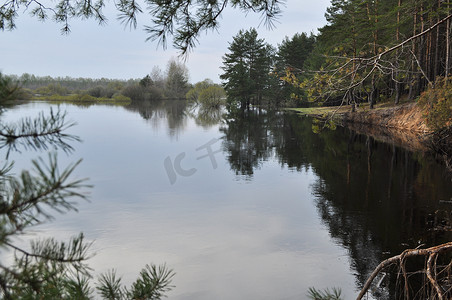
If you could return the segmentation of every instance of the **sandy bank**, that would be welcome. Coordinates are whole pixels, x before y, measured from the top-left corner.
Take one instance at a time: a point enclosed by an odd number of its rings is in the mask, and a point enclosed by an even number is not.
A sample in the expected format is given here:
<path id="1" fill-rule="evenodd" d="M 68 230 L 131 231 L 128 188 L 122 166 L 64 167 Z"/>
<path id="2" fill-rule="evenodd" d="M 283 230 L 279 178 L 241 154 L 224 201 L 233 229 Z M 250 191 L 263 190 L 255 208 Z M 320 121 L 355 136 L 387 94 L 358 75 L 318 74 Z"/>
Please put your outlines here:
<path id="1" fill-rule="evenodd" d="M 414 151 L 425 151 L 429 150 L 427 144 L 429 129 L 424 119 L 422 110 L 414 103 L 409 103 L 396 106 L 382 107 L 372 110 L 365 110 L 353 112 L 340 112 L 337 117 L 342 120 L 343 124 L 353 130 L 373 137 L 378 140 L 388 143 L 392 143 L 404 148 Z"/>

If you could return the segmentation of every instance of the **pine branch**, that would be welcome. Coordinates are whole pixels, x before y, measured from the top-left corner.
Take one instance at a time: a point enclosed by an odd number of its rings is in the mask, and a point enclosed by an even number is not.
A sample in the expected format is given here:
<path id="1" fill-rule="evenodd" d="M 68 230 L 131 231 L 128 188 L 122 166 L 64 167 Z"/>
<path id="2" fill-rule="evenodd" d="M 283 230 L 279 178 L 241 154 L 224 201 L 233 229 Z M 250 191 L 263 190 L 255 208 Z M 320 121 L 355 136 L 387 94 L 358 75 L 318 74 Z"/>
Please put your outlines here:
<path id="1" fill-rule="evenodd" d="M 121 282 L 121 277 L 116 277 L 116 271 L 113 269 L 105 274 L 101 274 L 98 280 L 98 284 L 96 288 L 101 296 L 105 299 L 118 300 L 123 299 L 124 294 Z"/>
<path id="2" fill-rule="evenodd" d="M 31 245 L 31 251 L 27 251 L 7 242 L 7 246 L 15 250 L 15 260 L 13 265 L 9 267 L 0 264 L 0 269 L 4 270 L 0 276 L 0 281 L 5 283 L 2 287 L 4 294 L 8 294 L 12 296 L 5 298 L 23 299 L 21 298 L 36 299 L 55 299 L 66 298 L 69 294 L 71 298 L 84 299 L 92 293 L 91 289 L 88 284 L 91 270 L 85 262 L 89 258 L 88 254 L 88 250 L 92 243 L 85 243 L 83 234 L 79 234 L 78 236 L 74 237 L 67 243 L 62 242 L 60 243 L 51 238 L 34 242 Z M 85 296 L 81 298 L 74 295 Z"/>
<path id="3" fill-rule="evenodd" d="M 43 216 L 46 220 L 52 217 L 45 212 L 44 208 L 52 209 L 60 213 L 76 209 L 75 202 L 69 200 L 75 198 L 86 199 L 83 189 L 91 187 L 85 183 L 86 179 L 70 181 L 70 177 L 75 169 L 79 164 L 81 160 L 69 166 L 60 173 L 57 164 L 56 154 L 49 154 L 49 162 L 45 163 L 42 159 L 37 160 L 33 160 L 34 170 L 37 176 L 33 176 L 27 171 L 23 171 L 19 179 L 13 178 L 6 180 L 2 202 L 0 209 L 0 214 L 8 217 L 11 225 L 21 231 L 26 227 L 41 222 L 40 217 Z"/>
<path id="4" fill-rule="evenodd" d="M 167 268 L 166 265 L 157 266 L 153 265 L 147 265 L 140 273 L 140 277 L 132 285 L 131 290 L 126 292 L 128 299 L 160 299 L 164 293 L 169 291 L 173 288 L 170 284 L 174 274 L 172 270 Z"/>
<path id="5" fill-rule="evenodd" d="M 75 123 L 67 123 L 65 119 L 67 114 L 58 110 L 55 114 L 51 108 L 49 117 L 47 117 L 41 112 L 36 119 L 26 118 L 15 124 L 0 124 L 0 148 L 7 148 L 7 159 L 11 150 L 19 151 L 18 147 L 20 144 L 24 149 L 41 150 L 48 150 L 49 146 L 53 146 L 55 149 L 59 148 L 66 152 L 71 152 L 74 148 L 67 142 L 72 141 L 80 141 L 79 137 L 69 134 L 63 133 L 69 128 L 75 125 Z"/>
<path id="6" fill-rule="evenodd" d="M 31 259 L 47 261 L 51 261 L 64 264 L 68 263 L 73 264 L 78 264 L 90 258 L 89 257 L 87 251 L 92 244 L 93 243 L 83 244 L 84 235 L 80 234 L 79 236 L 71 239 L 67 246 L 64 242 L 58 243 L 53 239 L 49 239 L 32 243 L 33 252 L 25 250 L 9 242 L 4 242 L 5 245 L 22 254 L 27 260 Z"/>

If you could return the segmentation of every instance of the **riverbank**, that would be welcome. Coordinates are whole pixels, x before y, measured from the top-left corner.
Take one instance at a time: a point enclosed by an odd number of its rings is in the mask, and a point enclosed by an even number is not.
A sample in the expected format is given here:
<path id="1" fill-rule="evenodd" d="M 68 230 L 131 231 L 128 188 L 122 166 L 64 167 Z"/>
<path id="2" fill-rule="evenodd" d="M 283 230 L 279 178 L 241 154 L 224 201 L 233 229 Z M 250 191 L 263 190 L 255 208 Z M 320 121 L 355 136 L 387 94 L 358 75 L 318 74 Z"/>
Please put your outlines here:
<path id="1" fill-rule="evenodd" d="M 375 109 L 371 110 L 366 107 L 353 112 L 349 110 L 339 115 L 338 116 L 345 126 L 358 132 L 369 135 L 378 140 L 389 143 L 414 151 L 420 151 L 425 152 L 430 150 L 429 135 L 431 132 L 426 123 L 422 109 L 415 103 L 404 103 L 396 106 L 385 104 L 379 106 Z"/>
<path id="2" fill-rule="evenodd" d="M 371 110 L 366 106 L 361 106 L 357 108 L 355 112 L 351 112 L 350 106 L 336 107 L 299 108 L 291 109 L 299 113 L 323 119 L 332 119 L 336 122 L 359 133 L 368 135 L 382 142 L 391 143 L 412 151 L 433 152 L 441 156 L 445 162 L 447 167 L 452 171 L 452 146 L 450 142 L 451 133 L 452 129 L 446 129 L 439 132 L 433 132 L 428 126 L 425 119 L 425 114 L 422 108 L 417 105 L 417 103 L 410 102 L 397 105 L 386 103 L 380 104 Z"/>
<path id="3" fill-rule="evenodd" d="M 336 107 L 299 108 L 291 109 L 299 113 L 323 119 L 333 119 L 338 123 L 360 133 L 372 136 L 377 140 L 389 143 L 393 143 L 404 148 L 414 151 L 429 151 L 428 141 L 431 131 L 428 127 L 424 118 L 422 109 L 415 103 L 405 103 L 397 105 L 386 103 L 376 105 L 375 109 L 370 110 L 367 106 L 361 106 L 357 108 L 355 112 L 351 112 L 350 106 Z"/>
<path id="4" fill-rule="evenodd" d="M 300 108 L 291 109 L 301 114 L 324 118 L 332 118 L 337 121 L 356 124 L 362 124 L 400 130 L 404 130 L 421 134 L 425 134 L 431 132 L 426 123 L 424 118 L 422 109 L 415 103 L 407 103 L 396 105 L 385 103 L 376 105 L 375 109 L 370 110 L 367 106 L 361 106 L 357 108 L 355 112 L 352 113 L 349 106 L 337 107 Z"/>

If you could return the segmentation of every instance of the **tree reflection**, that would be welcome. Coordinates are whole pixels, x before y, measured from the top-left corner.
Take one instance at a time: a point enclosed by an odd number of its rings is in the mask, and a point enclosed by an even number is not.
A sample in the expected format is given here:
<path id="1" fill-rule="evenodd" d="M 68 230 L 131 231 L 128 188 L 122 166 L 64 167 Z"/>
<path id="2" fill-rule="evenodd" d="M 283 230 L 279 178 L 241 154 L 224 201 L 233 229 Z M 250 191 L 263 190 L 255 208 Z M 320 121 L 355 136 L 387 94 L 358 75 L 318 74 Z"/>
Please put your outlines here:
<path id="1" fill-rule="evenodd" d="M 339 128 L 335 131 L 324 131 L 317 135 L 312 132 L 310 119 L 300 117 L 294 114 L 284 114 L 257 110 L 244 111 L 242 115 L 229 115 L 225 124 L 219 130 L 224 133 L 224 150 L 232 170 L 238 175 L 244 175 L 251 180 L 255 170 L 271 157 L 275 156 L 281 165 L 297 170 L 311 168 L 318 176 L 318 180 L 312 187 L 319 215 L 328 229 L 333 240 L 348 251 L 353 272 L 356 276 L 356 284 L 358 288 L 362 287 L 366 279 L 380 261 L 400 253 L 407 248 L 415 248 L 423 244 L 428 247 L 450 240 L 450 224 L 452 186 L 447 178 L 447 170 L 426 154 L 407 151 L 392 144 L 382 143 L 370 137 L 355 133 L 349 129 Z M 392 276 L 386 276 L 372 292 L 376 298 L 390 298 L 397 294 Z"/>
<path id="2" fill-rule="evenodd" d="M 135 101 L 125 107 L 128 110 L 139 113 L 141 117 L 151 124 L 154 129 L 158 129 L 162 120 L 166 120 L 169 130 L 168 135 L 172 137 L 177 137 L 186 128 L 188 119 L 187 112 L 188 105 L 186 101 L 180 100 L 163 100 L 161 101 Z"/>
<path id="3" fill-rule="evenodd" d="M 189 115 L 194 119 L 196 124 L 206 129 L 216 126 L 223 122 L 225 116 L 225 112 L 222 108 L 210 107 L 206 107 L 202 106 L 195 106 L 190 109 Z"/>
<path id="4" fill-rule="evenodd" d="M 226 118 L 225 124 L 219 128 L 224 135 L 223 148 L 227 155 L 227 159 L 232 170 L 238 175 L 243 175 L 248 179 L 252 178 L 255 169 L 261 167 L 262 163 L 272 157 L 274 150 L 280 142 L 280 136 L 283 130 L 282 129 L 281 119 L 276 112 L 270 112 L 260 109 L 249 109 L 251 110 L 240 111 L 233 113 L 229 112 Z"/>
<path id="5" fill-rule="evenodd" d="M 161 120 L 167 120 L 173 135 L 186 128 L 189 117 L 195 118 L 195 123 L 209 129 L 218 124 L 223 137 L 223 150 L 232 171 L 240 178 L 252 180 L 255 171 L 261 168 L 266 161 L 276 159 L 282 166 L 299 171 L 310 168 L 319 178 L 312 186 L 318 213 L 334 241 L 349 252 L 350 267 L 355 275 L 357 288 L 362 287 L 366 279 L 380 261 L 400 253 L 406 248 L 427 247 L 435 245 L 451 239 L 452 185 L 446 169 L 429 156 L 421 152 L 410 152 L 390 143 L 383 143 L 371 137 L 356 133 L 350 129 L 338 127 L 335 131 L 326 130 L 317 134 L 313 133 L 310 119 L 293 114 L 255 109 L 235 112 L 209 111 L 191 107 L 182 101 L 166 101 L 158 103 L 135 103 L 126 109 L 139 112 L 143 118 L 158 125 Z M 373 296 L 379 299 L 396 297 L 396 288 L 392 275 L 382 277 L 378 286 L 372 290 Z"/>
<path id="6" fill-rule="evenodd" d="M 351 267 L 356 272 L 357 286 L 361 287 L 369 275 L 380 261 L 390 256 L 397 255 L 406 248 L 415 248 L 422 244 L 429 247 L 447 240 L 446 232 L 436 230 L 435 224 L 428 221 L 439 211 L 451 209 L 441 203 L 441 199 L 449 199 L 452 194 L 451 186 L 444 179 L 447 171 L 426 155 L 407 151 L 390 144 L 381 143 L 370 137 L 356 134 L 349 130 L 341 129 L 335 132 L 324 132 L 319 135 L 312 135 L 308 138 L 315 147 L 306 147 L 299 150 L 305 153 L 319 179 L 313 187 L 319 214 L 327 226 L 334 240 L 348 250 L 352 262 Z M 397 292 L 393 290 L 384 289 L 380 287 L 373 290 L 374 296 L 379 298 L 393 297 Z M 306 139 L 306 134 L 301 137 Z M 295 132 L 297 136 L 301 133 Z"/>

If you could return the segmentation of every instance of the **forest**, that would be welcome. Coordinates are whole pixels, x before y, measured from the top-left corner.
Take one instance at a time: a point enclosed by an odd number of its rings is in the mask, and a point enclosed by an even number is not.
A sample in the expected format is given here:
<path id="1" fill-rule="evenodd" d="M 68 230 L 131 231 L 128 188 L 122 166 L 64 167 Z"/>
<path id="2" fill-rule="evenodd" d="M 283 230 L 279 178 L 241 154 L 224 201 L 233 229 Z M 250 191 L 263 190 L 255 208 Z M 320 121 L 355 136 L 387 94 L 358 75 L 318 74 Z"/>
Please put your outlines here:
<path id="1" fill-rule="evenodd" d="M 286 37 L 276 49 L 257 37 L 257 32 L 253 29 L 239 32 L 230 46 L 230 52 L 224 56 L 224 71 L 225 88 L 229 95 L 236 99 L 241 97 L 244 104 L 260 104 L 264 101 L 278 104 L 290 98 L 296 101 L 291 104 L 301 106 L 318 105 L 338 105 L 351 104 L 353 108 L 361 103 L 367 103 L 371 109 L 376 103 L 390 101 L 396 104 L 403 100 L 408 101 L 416 99 L 428 88 L 444 88 L 445 94 L 451 87 L 448 77 L 451 67 L 450 35 L 451 29 L 450 3 L 443 1 L 413 1 L 407 0 L 393 1 L 377 0 L 367 1 L 333 0 L 325 15 L 328 24 L 320 29 L 318 34 L 297 34 L 290 38 Z"/>

